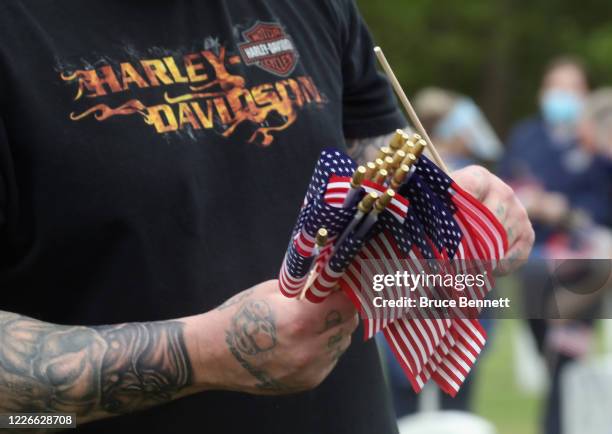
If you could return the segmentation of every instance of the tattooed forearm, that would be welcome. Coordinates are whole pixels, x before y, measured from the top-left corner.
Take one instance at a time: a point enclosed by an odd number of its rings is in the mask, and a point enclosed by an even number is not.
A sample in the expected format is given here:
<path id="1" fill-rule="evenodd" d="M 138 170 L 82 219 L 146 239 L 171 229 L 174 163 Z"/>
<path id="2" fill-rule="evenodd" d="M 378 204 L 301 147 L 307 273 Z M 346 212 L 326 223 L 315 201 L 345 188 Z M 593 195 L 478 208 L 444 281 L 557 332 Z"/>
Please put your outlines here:
<path id="1" fill-rule="evenodd" d="M 22 412 L 45 411 L 72 412 L 92 419 L 141 409 L 170 400 L 192 383 L 192 371 L 183 336 L 183 323 L 177 321 L 150 323 L 137 323 L 99 327 L 57 326 L 10 313 L 0 312 L 0 412 Z"/>
<path id="2" fill-rule="evenodd" d="M 388 146 L 392 138 L 395 133 L 390 133 L 392 134 L 383 135 L 376 137 L 369 138 L 351 139 L 346 139 L 347 147 L 347 151 L 350 157 L 354 159 L 359 164 L 363 164 L 374 159 L 379 149 L 385 146 Z M 403 130 L 408 130 L 408 127 Z"/>
<path id="3" fill-rule="evenodd" d="M 223 310 L 227 308 L 238 304 L 242 301 L 247 298 L 254 292 L 254 291 L 253 287 L 249 289 L 235 295 L 227 300 L 217 307 L 217 310 Z"/>
<path id="4" fill-rule="evenodd" d="M 265 301 L 249 300 L 243 304 L 233 316 L 230 327 L 226 334 L 226 342 L 235 359 L 254 377 L 258 380 L 256 387 L 262 390 L 277 392 L 289 391 L 289 388 L 271 376 L 264 370 L 257 367 L 257 360 L 268 356 L 277 344 L 276 320 L 270 307 Z"/>

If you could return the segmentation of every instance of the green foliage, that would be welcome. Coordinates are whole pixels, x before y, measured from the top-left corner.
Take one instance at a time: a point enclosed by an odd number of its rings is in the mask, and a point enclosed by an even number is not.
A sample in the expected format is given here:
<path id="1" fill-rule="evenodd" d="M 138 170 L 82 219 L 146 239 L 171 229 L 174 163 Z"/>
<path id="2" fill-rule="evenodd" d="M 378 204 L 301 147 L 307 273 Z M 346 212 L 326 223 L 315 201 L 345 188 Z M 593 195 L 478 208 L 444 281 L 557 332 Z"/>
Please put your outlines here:
<path id="1" fill-rule="evenodd" d="M 572 54 L 583 58 L 589 67 L 595 85 L 610 83 L 612 76 L 612 4 L 609 0 L 464 0 L 460 1 L 436 0 L 356 0 L 374 35 L 376 42 L 381 45 L 408 93 L 413 93 L 424 86 L 433 85 L 449 88 L 474 97 L 501 134 L 505 134 L 513 123 L 537 110 L 537 94 L 542 70 L 551 58 L 563 54 Z"/>

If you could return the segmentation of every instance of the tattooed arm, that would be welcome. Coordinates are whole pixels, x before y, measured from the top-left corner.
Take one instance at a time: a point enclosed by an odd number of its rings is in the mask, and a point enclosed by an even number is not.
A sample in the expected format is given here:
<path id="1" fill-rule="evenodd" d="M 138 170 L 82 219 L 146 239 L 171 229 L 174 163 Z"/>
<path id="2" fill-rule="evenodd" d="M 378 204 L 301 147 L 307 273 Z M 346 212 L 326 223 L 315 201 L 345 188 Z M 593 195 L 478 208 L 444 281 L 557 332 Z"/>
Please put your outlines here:
<path id="1" fill-rule="evenodd" d="M 330 296 L 328 301 L 319 305 L 287 299 L 279 293 L 277 281 L 270 281 L 240 293 L 216 309 L 204 314 L 172 321 L 128 324 L 94 327 L 54 325 L 12 313 L 0 311 L 0 413 L 17 412 L 76 412 L 78 424 L 143 409 L 199 391 L 220 389 L 262 394 L 285 394 L 308 389 L 316 386 L 326 377 L 350 342 L 350 336 L 357 324 L 355 311 L 350 301 L 341 293 Z M 325 318 L 330 309 L 335 311 L 332 320 Z"/>
<path id="2" fill-rule="evenodd" d="M 80 422 L 141 409 L 165 402 L 178 396 L 193 385 L 192 369 L 184 336 L 185 324 L 180 321 L 149 323 L 137 323 L 98 327 L 79 327 L 59 326 L 38 321 L 12 313 L 0 312 L 0 412 L 31 412 L 52 411 L 77 413 Z"/>
<path id="3" fill-rule="evenodd" d="M 359 164 L 363 164 L 369 161 L 373 161 L 375 159 L 379 149 L 385 146 L 388 146 L 395 132 L 392 133 L 370 138 L 346 139 L 348 154 Z M 403 129 L 410 134 L 410 128 L 407 127 Z"/>

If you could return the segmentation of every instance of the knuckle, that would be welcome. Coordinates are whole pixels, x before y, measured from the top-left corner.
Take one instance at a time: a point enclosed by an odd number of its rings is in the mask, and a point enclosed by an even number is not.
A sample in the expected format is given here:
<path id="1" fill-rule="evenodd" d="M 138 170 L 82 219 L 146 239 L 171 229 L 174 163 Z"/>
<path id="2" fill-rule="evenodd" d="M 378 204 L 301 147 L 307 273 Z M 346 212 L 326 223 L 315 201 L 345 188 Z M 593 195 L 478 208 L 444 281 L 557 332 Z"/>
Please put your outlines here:
<path id="1" fill-rule="evenodd" d="M 484 195 L 490 174 L 488 170 L 481 166 L 473 165 L 464 168 L 463 186 L 469 191 L 471 191 L 478 199 Z"/>
<path id="2" fill-rule="evenodd" d="M 530 247 L 534 244 L 535 240 L 535 232 L 530 222 L 529 227 L 527 233 L 527 241 Z"/>
<path id="3" fill-rule="evenodd" d="M 294 361 L 293 366 L 298 370 L 304 370 L 313 364 L 316 358 L 311 351 L 307 350 L 297 351 L 294 356 Z"/>
<path id="4" fill-rule="evenodd" d="M 519 221 L 524 224 L 527 224 L 531 229 L 531 225 L 527 211 L 520 203 L 517 208 L 517 212 Z"/>
<path id="5" fill-rule="evenodd" d="M 325 368 L 318 369 L 316 370 L 312 370 L 305 375 L 302 379 L 300 383 L 303 390 L 310 390 L 314 389 L 320 385 L 327 377 L 331 370 L 330 366 Z"/>
<path id="6" fill-rule="evenodd" d="M 491 172 L 484 167 L 482 166 L 476 165 L 472 165 L 468 167 L 471 170 L 478 176 L 487 177 L 491 175 Z"/>
<path id="7" fill-rule="evenodd" d="M 311 318 L 303 315 L 296 315 L 294 319 L 288 324 L 288 331 L 291 336 L 301 336 L 308 333 L 312 326 L 312 322 L 313 322 Z"/>
<path id="8" fill-rule="evenodd" d="M 510 200 L 514 199 L 515 195 L 514 191 L 510 186 L 503 182 L 503 181 L 499 180 L 499 189 L 500 195 L 503 199 Z"/>
<path id="9" fill-rule="evenodd" d="M 317 388 L 325 379 L 327 375 L 319 374 L 318 375 L 314 375 L 309 378 L 305 386 L 307 390 L 311 390 Z"/>

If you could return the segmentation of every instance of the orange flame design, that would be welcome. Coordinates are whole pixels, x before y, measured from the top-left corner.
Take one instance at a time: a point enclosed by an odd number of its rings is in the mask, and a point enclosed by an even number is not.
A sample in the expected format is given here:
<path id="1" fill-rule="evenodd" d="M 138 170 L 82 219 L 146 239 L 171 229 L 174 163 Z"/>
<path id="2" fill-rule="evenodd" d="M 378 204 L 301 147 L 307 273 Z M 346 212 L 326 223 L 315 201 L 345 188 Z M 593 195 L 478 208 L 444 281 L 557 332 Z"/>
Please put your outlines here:
<path id="1" fill-rule="evenodd" d="M 297 118 L 296 110 L 292 101 L 288 98 L 277 98 L 262 105 L 257 104 L 246 87 L 246 81 L 242 76 L 230 74 L 225 65 L 226 49 L 222 47 L 218 58 L 207 51 L 202 53 L 214 69 L 216 79 L 202 86 L 190 86 L 191 90 L 196 91 L 207 90 L 214 86 L 219 86 L 223 92 L 207 92 L 189 93 L 175 97 L 170 97 L 166 92 L 165 99 L 169 104 L 203 98 L 212 98 L 222 96 L 226 96 L 235 115 L 227 128 L 222 135 L 226 137 L 230 137 L 243 122 L 252 122 L 258 125 L 262 124 L 268 119 L 269 115 L 276 111 L 284 120 L 282 125 L 271 127 L 260 127 L 248 138 L 248 143 L 254 143 L 261 135 L 261 144 L 266 147 L 273 143 L 274 138 L 270 132 L 283 131 L 293 124 Z M 240 96 L 248 102 L 246 108 L 242 105 Z"/>
<path id="2" fill-rule="evenodd" d="M 289 78 L 273 83 L 262 84 L 249 89 L 243 76 L 230 74 L 226 66 L 226 47 L 221 47 L 218 56 L 211 51 L 202 51 L 201 54 L 213 69 L 215 79 L 202 85 L 189 87 L 191 92 L 175 96 L 164 93 L 164 101 L 170 105 L 179 104 L 179 112 L 185 102 L 201 99 L 208 100 L 221 98 L 224 102 L 219 104 L 215 102 L 214 106 L 223 125 L 227 127 L 222 133 L 223 137 L 230 137 L 245 122 L 254 124 L 257 128 L 247 141 L 250 143 L 258 143 L 265 147 L 271 145 L 275 139 L 272 133 L 287 130 L 297 119 L 297 110 L 306 103 L 313 101 L 320 103 L 324 101 L 310 77 Z M 162 132 L 154 121 L 160 121 L 151 111 L 155 108 L 146 106 L 139 100 L 133 99 L 113 109 L 108 104 L 98 104 L 78 114 L 74 112 L 70 114 L 70 119 L 77 121 L 93 114 L 97 121 L 103 121 L 113 116 L 139 114 L 144 118 L 145 123 L 156 126 L 158 132 Z M 64 81 L 78 80 L 79 86 L 74 100 L 79 100 L 97 78 L 94 70 L 79 70 L 70 74 L 60 74 Z M 197 121 L 193 115 L 186 115 L 198 130 Z M 182 128 L 182 124 L 177 127 L 174 119 L 175 128 Z M 87 79 L 91 82 L 88 86 Z"/>
<path id="3" fill-rule="evenodd" d="M 79 78 L 85 77 L 87 74 L 87 72 L 83 70 L 78 70 L 72 74 L 68 74 L 62 73 L 60 75 L 61 79 L 65 81 L 72 81 Z M 74 98 L 74 101 L 80 99 L 84 92 L 85 85 L 85 81 L 81 79 L 78 80 L 79 86 L 77 92 Z"/>
<path id="4" fill-rule="evenodd" d="M 105 104 L 98 104 L 79 114 L 71 113 L 70 115 L 70 119 L 75 121 L 80 120 L 92 114 L 94 114 L 95 119 L 99 121 L 103 121 L 115 115 L 129 115 L 139 113 L 147 120 L 146 107 L 143 103 L 136 99 L 133 99 L 116 108 L 112 108 Z"/>

